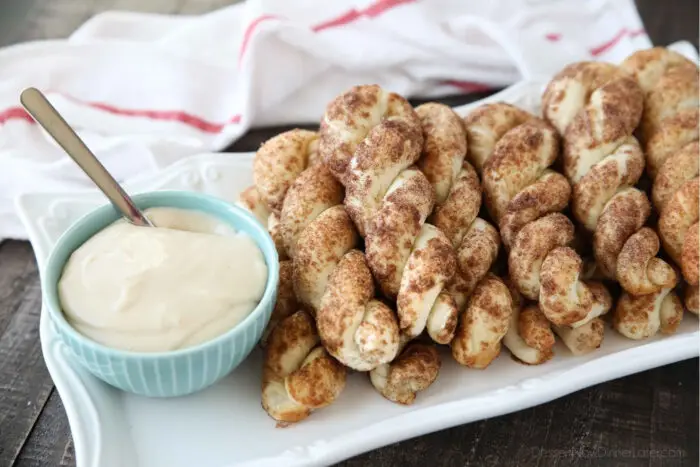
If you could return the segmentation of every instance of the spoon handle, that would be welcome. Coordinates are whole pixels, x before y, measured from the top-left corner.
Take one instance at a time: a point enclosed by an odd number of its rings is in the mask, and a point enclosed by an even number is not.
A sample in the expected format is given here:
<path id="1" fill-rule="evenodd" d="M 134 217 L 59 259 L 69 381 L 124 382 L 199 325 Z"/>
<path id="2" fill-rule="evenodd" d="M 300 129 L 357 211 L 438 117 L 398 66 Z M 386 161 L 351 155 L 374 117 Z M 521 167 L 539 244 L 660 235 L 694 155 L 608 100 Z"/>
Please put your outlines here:
<path id="1" fill-rule="evenodd" d="M 20 101 L 28 112 L 82 169 L 123 215 L 134 224 L 138 225 L 153 226 L 150 222 L 133 203 L 130 198 L 116 181 L 68 124 L 40 91 L 35 88 L 27 88 L 20 94 Z"/>

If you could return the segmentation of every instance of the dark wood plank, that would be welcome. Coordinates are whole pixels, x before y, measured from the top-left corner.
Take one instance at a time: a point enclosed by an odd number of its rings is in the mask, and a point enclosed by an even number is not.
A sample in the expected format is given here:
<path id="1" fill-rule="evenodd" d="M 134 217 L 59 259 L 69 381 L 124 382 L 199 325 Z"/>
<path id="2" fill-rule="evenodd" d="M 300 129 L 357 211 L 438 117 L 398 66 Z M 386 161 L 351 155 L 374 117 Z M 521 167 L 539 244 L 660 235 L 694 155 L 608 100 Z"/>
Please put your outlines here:
<path id="1" fill-rule="evenodd" d="M 31 247 L 28 243 L 7 241 L 0 244 L 0 335 L 4 333 L 13 317 L 13 313 L 19 306 L 23 299 L 23 293 L 27 284 L 27 279 L 36 273 L 36 266 Z"/>
<path id="2" fill-rule="evenodd" d="M 405 465 L 421 466 L 435 459 L 438 465 L 453 466 L 538 466 L 549 467 L 577 465 L 594 467 L 599 466 L 632 467 L 640 465 L 689 467 L 698 465 L 698 359 L 691 359 L 683 362 L 594 386 L 546 404 L 512 414 L 445 430 L 402 442 L 357 457 L 337 465 L 345 467 Z"/>
<path id="3" fill-rule="evenodd" d="M 695 0 L 636 0 L 637 8 L 652 41 L 656 45 L 665 46 L 677 41 L 686 40 L 698 47 L 698 30 L 699 2 Z"/>
<path id="4" fill-rule="evenodd" d="M 10 465 L 18 455 L 38 417 L 53 387 L 52 381 L 43 361 L 39 338 L 39 319 L 41 298 L 39 279 L 31 247 L 25 242 L 4 242 L 0 248 L 0 279 L 0 283 L 9 282 L 1 292 L 8 295 L 0 303 L 0 319 L 6 324 L 0 334 L 0 465 Z"/>
<path id="5" fill-rule="evenodd" d="M 19 467 L 64 466 L 70 466 L 75 465 L 75 455 L 72 442 L 70 428 L 60 396 L 54 387 L 38 421 L 31 432 L 17 460 L 15 465 Z"/>

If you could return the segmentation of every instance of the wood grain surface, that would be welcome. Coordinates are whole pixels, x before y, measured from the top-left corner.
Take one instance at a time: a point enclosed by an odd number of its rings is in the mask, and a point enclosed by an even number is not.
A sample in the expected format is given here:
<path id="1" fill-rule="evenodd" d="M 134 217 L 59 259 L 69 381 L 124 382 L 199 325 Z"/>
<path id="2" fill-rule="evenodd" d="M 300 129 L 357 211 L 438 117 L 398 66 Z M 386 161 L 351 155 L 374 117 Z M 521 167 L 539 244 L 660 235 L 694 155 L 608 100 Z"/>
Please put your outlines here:
<path id="1" fill-rule="evenodd" d="M 540 406 L 512 414 L 452 428 L 385 447 L 339 464 L 347 467 L 370 466 L 554 466 L 698 466 L 698 450 L 698 359 L 692 359 L 588 388 Z M 39 278 L 31 246 L 27 242 L 7 241 L 0 245 L 0 466 L 74 466 L 75 457 L 65 412 L 42 358 L 38 333 L 40 294 Z M 0 5 L 0 46 L 24 41 L 65 37 L 95 13 L 107 10 L 124 10 L 181 14 L 204 13 L 234 2 L 228 0 L 1 0 Z M 685 38 L 698 46 L 698 0 L 638 0 L 637 5 L 652 41 L 661 45 Z M 252 131 L 232 146 L 232 150 L 255 150 L 261 142 L 285 128 L 268 128 Z M 444 101 L 455 106 L 483 96 L 449 97 Z"/>

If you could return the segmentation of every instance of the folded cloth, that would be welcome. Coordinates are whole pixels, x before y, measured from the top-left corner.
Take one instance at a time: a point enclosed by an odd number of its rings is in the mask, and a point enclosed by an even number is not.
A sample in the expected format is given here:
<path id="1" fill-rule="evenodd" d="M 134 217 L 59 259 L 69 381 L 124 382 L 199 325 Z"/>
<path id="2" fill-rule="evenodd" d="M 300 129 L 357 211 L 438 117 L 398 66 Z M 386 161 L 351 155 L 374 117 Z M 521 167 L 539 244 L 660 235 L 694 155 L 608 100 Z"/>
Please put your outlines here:
<path id="1" fill-rule="evenodd" d="M 587 59 L 617 62 L 635 50 L 651 46 L 632 0 L 493 0 L 489 1 L 435 0 L 312 1 L 250 0 L 202 16 L 182 16 L 109 12 L 91 18 L 68 39 L 25 43 L 0 49 L 0 238 L 25 238 L 25 232 L 14 211 L 12 199 L 22 192 L 79 190 L 91 187 L 90 182 L 19 105 L 18 97 L 23 88 L 33 86 L 42 90 L 119 181 L 153 172 L 191 155 L 222 150 L 253 126 L 318 122 L 327 101 L 351 85 L 371 82 L 410 97 L 427 97 L 503 87 L 522 79 L 547 76 L 571 61 Z"/>

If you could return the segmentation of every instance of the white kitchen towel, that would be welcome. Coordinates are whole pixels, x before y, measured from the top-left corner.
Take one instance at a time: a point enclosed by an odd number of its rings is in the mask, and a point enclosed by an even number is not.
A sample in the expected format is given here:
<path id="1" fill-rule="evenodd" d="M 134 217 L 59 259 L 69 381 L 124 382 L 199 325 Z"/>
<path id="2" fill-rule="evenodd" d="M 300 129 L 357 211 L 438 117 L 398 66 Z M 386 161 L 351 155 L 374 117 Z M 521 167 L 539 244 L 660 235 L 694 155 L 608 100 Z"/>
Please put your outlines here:
<path id="1" fill-rule="evenodd" d="M 120 181 L 159 170 L 176 161 L 195 154 L 222 150 L 251 127 L 275 124 L 317 123 L 328 100 L 353 84 L 374 83 L 413 98 L 502 87 L 522 79 L 547 76 L 571 61 L 588 59 L 617 62 L 635 50 L 651 46 L 632 0 L 333 0 L 250 0 L 201 16 L 182 16 L 109 12 L 91 18 L 68 39 L 25 43 L 0 49 L 0 238 L 25 238 L 24 229 L 14 213 L 13 199 L 22 192 L 79 190 L 92 187 L 86 177 L 39 128 L 17 102 L 21 90 L 31 85 L 42 90 Z"/>

